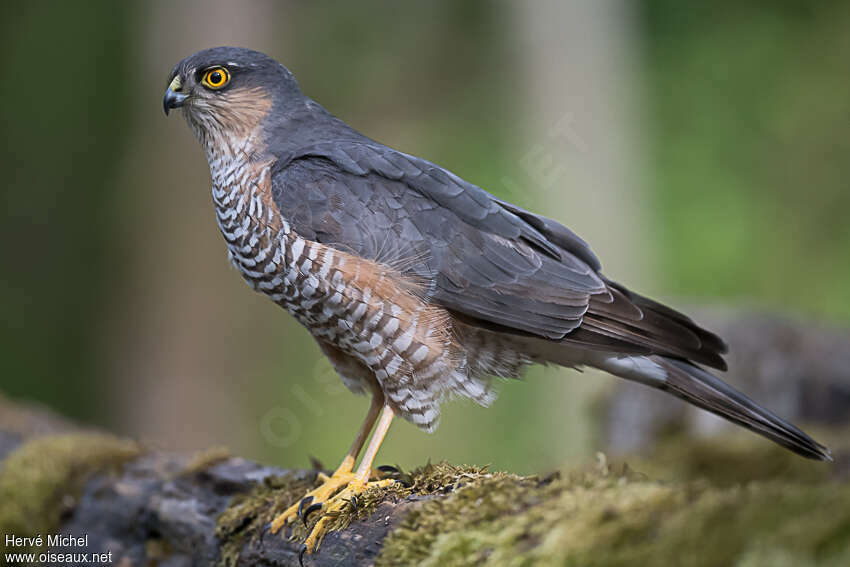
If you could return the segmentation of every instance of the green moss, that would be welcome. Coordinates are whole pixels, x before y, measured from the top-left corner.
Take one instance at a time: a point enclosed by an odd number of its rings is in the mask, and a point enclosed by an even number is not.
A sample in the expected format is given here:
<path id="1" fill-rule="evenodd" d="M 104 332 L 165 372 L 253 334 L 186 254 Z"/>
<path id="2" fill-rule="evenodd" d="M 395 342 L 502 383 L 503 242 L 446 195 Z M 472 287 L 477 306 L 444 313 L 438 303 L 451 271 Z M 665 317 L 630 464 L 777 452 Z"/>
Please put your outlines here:
<path id="1" fill-rule="evenodd" d="M 23 444 L 4 459 L 0 465 L 0 533 L 28 536 L 49 533 L 58 527 L 63 511 L 75 500 L 84 481 L 90 474 L 109 470 L 138 455 L 139 449 L 136 444 L 110 436 L 91 433 L 75 433 L 35 438 Z"/>
<path id="2" fill-rule="evenodd" d="M 232 454 L 228 448 L 223 446 L 216 446 L 200 451 L 194 454 L 180 472 L 180 476 L 190 476 L 202 472 L 219 463 L 232 457 Z"/>
<path id="3" fill-rule="evenodd" d="M 236 496 L 217 520 L 216 535 L 222 543 L 222 566 L 236 565 L 241 550 L 247 541 L 260 535 L 277 514 L 301 499 L 307 491 L 316 485 L 315 478 L 307 479 L 290 475 L 268 478 L 248 494 Z M 424 495 L 455 490 L 459 487 L 480 482 L 484 479 L 508 476 L 503 474 L 493 475 L 480 467 L 456 466 L 441 463 L 426 465 L 407 475 L 403 475 L 409 486 L 400 483 L 384 489 L 370 489 L 357 498 L 357 509 L 350 507 L 335 517 L 329 525 L 331 531 L 347 528 L 353 520 L 368 518 L 380 503 L 388 499 L 402 499 L 412 494 Z M 291 526 L 290 537 L 295 540 L 304 540 L 321 514 L 313 514 L 307 527 L 301 522 L 296 522 Z"/>
<path id="4" fill-rule="evenodd" d="M 429 495 L 454 491 L 459 487 L 480 482 L 494 476 L 483 467 L 469 466 L 456 466 L 441 462 L 436 464 L 430 463 L 407 474 L 401 472 L 404 481 L 382 489 L 370 489 L 358 497 L 356 508 L 348 507 L 329 523 L 329 531 L 345 529 L 353 521 L 369 518 L 380 503 L 387 500 L 401 500 L 411 495 Z M 306 527 L 303 534 L 306 538 L 307 532 Z M 502 473 L 497 473 L 498 476 L 507 476 Z M 296 537 L 302 533 L 295 533 Z"/>
<path id="5" fill-rule="evenodd" d="M 384 567 L 398 565 L 448 566 L 461 565 L 573 565 L 578 566 L 659 565 L 712 566 L 737 564 L 753 566 L 785 564 L 794 565 L 850 565 L 850 486 L 830 483 L 753 482 L 743 486 L 714 486 L 701 480 L 675 484 L 652 481 L 631 472 L 612 474 L 606 465 L 593 470 L 578 471 L 544 484 L 535 479 L 492 474 L 443 498 L 427 501 L 411 512 L 388 537 L 376 564 Z"/>
<path id="6" fill-rule="evenodd" d="M 386 539 L 376 563 L 378 567 L 417 565 L 439 567 L 484 564 L 498 566 L 553 565 L 592 566 L 661 565 L 708 566 L 737 565 L 743 567 L 850 564 L 850 484 L 831 480 L 831 466 L 808 462 L 779 448 L 731 439 L 692 444 L 677 441 L 662 445 L 651 459 L 612 465 L 600 454 L 598 464 L 543 478 L 494 473 L 479 467 L 430 464 L 405 475 L 411 486 L 399 484 L 383 490 L 371 490 L 358 498 L 357 509 L 350 508 L 332 520 L 331 529 L 344 529 L 354 520 L 368 517 L 383 500 L 402 500 L 411 495 L 440 495 L 416 503 Z M 234 565 L 247 538 L 258 537 L 276 514 L 299 499 L 316 482 L 294 477 L 279 477 L 257 487 L 251 494 L 236 499 L 220 518 L 217 533 L 225 545 L 224 565 Z M 303 541 L 310 529 L 296 522 L 290 536 Z"/>
<path id="7" fill-rule="evenodd" d="M 221 565 L 227 567 L 237 564 L 240 552 L 247 541 L 260 535 L 276 514 L 281 512 L 287 507 L 300 499 L 314 485 L 311 480 L 289 475 L 267 479 L 248 494 L 234 496 L 227 509 L 217 519 L 216 536 L 221 542 L 222 554 Z"/>

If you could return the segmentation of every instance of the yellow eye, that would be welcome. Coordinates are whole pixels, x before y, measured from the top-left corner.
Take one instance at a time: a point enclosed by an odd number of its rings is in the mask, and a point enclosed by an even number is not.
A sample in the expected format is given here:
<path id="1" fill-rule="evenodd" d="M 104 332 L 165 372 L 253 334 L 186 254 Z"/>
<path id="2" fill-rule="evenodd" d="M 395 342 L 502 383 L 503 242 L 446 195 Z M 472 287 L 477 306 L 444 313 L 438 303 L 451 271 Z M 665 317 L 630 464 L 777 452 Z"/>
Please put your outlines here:
<path id="1" fill-rule="evenodd" d="M 215 67 L 207 70 L 204 74 L 202 82 L 206 87 L 213 89 L 219 89 L 227 85 L 230 79 L 230 74 L 224 67 Z"/>

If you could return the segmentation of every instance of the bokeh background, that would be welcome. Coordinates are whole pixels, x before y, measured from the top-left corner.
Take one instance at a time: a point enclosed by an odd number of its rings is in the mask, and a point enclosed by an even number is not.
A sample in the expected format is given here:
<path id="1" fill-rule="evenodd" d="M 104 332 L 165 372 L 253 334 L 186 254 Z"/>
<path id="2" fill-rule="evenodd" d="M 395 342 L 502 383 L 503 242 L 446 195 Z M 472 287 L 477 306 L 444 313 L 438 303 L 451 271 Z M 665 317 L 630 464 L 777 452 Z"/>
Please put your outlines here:
<path id="1" fill-rule="evenodd" d="M 171 449 L 194 449 L 221 444 L 244 456 L 287 466 L 307 465 L 309 455 L 334 466 L 350 443 L 369 402 L 347 393 L 307 333 L 265 299 L 251 293 L 228 263 L 212 210 L 207 166 L 197 143 L 179 117 L 164 118 L 160 102 L 168 73 L 176 61 L 201 48 L 227 43 L 267 51 L 292 69 L 307 94 L 371 137 L 434 161 L 498 195 L 563 221 L 591 243 L 611 277 L 677 305 L 756 306 L 845 328 L 850 322 L 850 3 L 748 0 L 724 5 L 653 0 L 634 2 L 247 2 L 199 1 L 113 2 L 0 2 L 0 163 L 3 210 L 0 226 L 0 390 L 10 397 L 34 399 L 76 418 Z M 593 407 L 615 378 L 537 367 L 521 382 L 504 383 L 495 406 L 486 410 L 461 402 L 447 405 L 439 432 L 427 436 L 406 423 L 395 424 L 378 460 L 410 467 L 430 459 L 480 463 L 520 472 L 543 470 L 600 450 Z"/>

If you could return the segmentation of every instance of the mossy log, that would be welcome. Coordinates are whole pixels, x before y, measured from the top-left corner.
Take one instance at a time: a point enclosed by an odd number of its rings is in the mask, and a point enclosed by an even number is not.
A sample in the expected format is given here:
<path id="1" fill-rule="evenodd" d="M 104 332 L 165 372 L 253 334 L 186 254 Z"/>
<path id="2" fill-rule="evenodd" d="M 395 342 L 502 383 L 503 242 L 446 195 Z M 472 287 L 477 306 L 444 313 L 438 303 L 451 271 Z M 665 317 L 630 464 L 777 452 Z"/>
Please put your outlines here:
<path id="1" fill-rule="evenodd" d="M 386 490 L 368 493 L 348 515 L 338 517 L 318 553 L 304 558 L 307 565 L 676 565 L 850 565 L 850 485 L 847 481 L 847 436 L 837 436 L 837 465 L 808 462 L 766 443 L 714 442 L 669 447 L 648 460 L 609 464 L 600 454 L 594 464 L 540 477 L 524 477 L 444 464 L 428 465 L 402 476 L 406 482 Z M 295 566 L 306 527 L 298 524 L 288 538 L 268 533 L 269 519 L 314 483 L 317 471 L 291 471 L 260 465 L 215 449 L 193 455 L 164 454 L 144 449 L 134 442 L 80 429 L 44 411 L 25 408 L 0 400 L 0 533 L 21 536 L 56 534 L 88 535 L 87 550 L 54 547 L 50 552 L 112 552 L 112 563 L 124 567 L 206 565 Z"/>

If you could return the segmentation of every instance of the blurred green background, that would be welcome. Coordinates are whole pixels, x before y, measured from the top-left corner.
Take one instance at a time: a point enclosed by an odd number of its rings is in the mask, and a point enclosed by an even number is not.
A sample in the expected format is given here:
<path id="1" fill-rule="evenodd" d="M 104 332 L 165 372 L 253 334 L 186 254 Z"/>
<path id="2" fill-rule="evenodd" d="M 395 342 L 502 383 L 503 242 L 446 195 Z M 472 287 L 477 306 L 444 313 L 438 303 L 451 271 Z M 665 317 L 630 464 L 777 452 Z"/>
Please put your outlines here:
<path id="1" fill-rule="evenodd" d="M 39 400 L 71 416 L 177 450 L 227 444 L 238 454 L 284 465 L 303 466 L 310 454 L 332 467 L 347 448 L 368 403 L 346 392 L 307 333 L 265 299 L 252 294 L 230 267 L 211 210 L 208 170 L 199 147 L 180 118 L 162 116 L 161 95 L 173 64 L 194 51 L 221 43 L 267 51 L 292 69 L 307 94 L 371 137 L 439 163 L 500 196 L 557 218 L 584 236 L 602 257 L 608 275 L 679 305 L 695 302 L 755 304 L 847 325 L 850 320 L 850 73 L 850 6 L 845 2 L 746 1 L 724 5 L 651 0 L 636 2 L 388 2 L 5 2 L 0 5 L 0 113 L 2 186 L 0 392 Z M 442 427 L 431 436 L 405 423 L 395 425 L 378 460 L 408 466 L 443 458 L 530 473 L 594 451 L 591 400 L 614 379 L 553 369 L 533 369 L 525 382 L 505 383 L 495 407 L 485 410 L 460 401 L 445 407 Z"/>

